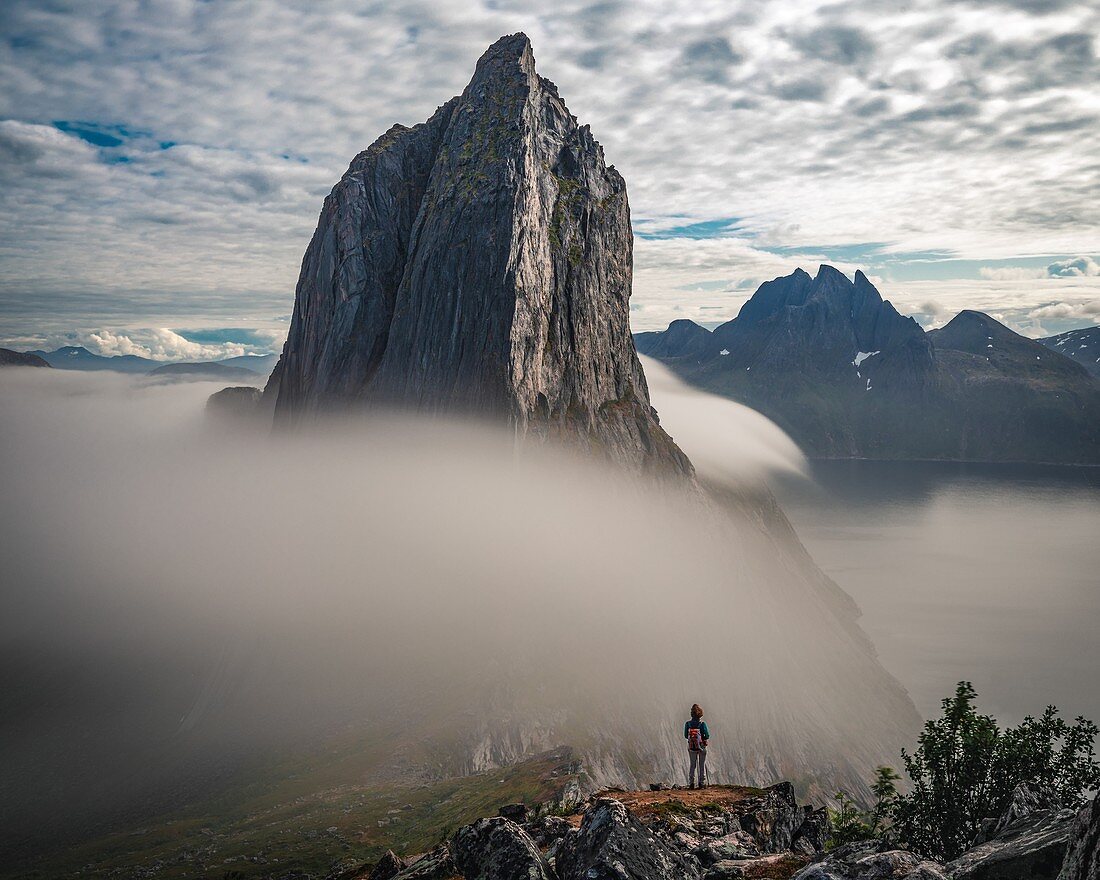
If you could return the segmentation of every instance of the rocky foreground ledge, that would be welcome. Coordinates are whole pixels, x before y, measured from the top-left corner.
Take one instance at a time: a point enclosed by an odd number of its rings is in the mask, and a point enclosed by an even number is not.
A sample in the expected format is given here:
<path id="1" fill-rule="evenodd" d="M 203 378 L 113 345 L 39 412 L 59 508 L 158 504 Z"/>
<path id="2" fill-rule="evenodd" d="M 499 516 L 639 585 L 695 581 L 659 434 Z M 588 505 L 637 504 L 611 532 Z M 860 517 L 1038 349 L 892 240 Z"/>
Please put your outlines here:
<path id="1" fill-rule="evenodd" d="M 1060 809 L 1041 794 L 1022 785 L 1004 816 L 990 821 L 972 850 L 946 866 L 878 841 L 854 842 L 827 852 L 829 832 L 826 810 L 798 805 L 789 782 L 764 789 L 735 786 L 714 786 L 701 790 L 656 787 L 650 791 L 607 791 L 598 793 L 569 815 L 532 815 L 524 804 L 502 806 L 500 815 L 465 826 L 428 853 L 404 860 L 389 851 L 378 863 L 337 867 L 326 880 L 654 880 L 724 880 L 762 878 L 809 880 L 1095 880 L 1100 877 L 1100 804 L 1090 803 L 1077 814 Z"/>

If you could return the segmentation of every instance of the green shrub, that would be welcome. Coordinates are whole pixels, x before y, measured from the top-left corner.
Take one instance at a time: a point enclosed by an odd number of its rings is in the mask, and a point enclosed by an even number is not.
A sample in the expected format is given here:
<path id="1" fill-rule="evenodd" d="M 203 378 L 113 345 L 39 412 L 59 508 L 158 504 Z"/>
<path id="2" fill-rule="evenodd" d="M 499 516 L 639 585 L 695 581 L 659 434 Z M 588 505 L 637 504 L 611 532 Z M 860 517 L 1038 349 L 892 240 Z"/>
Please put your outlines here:
<path id="1" fill-rule="evenodd" d="M 1025 781 L 1050 788 L 1067 807 L 1081 804 L 1100 782 L 1100 767 L 1095 760 L 1094 743 L 1098 726 L 1080 716 L 1071 725 L 1058 716 L 1058 710 L 1050 705 L 1039 719 L 1029 716 L 1018 727 L 1001 730 L 992 717 L 979 714 L 973 705 L 977 695 L 970 682 L 959 682 L 954 697 L 943 700 L 943 717 L 926 722 L 915 753 L 902 752 L 902 760 L 911 785 L 908 793 L 894 796 L 887 809 L 894 833 L 905 845 L 924 855 L 943 860 L 953 859 L 966 849 L 985 818 L 999 816 L 1008 807 L 1015 786 Z"/>
<path id="2" fill-rule="evenodd" d="M 896 783 L 900 778 L 891 767 L 878 767 L 872 789 L 876 799 L 874 806 L 870 811 L 864 811 L 842 791 L 836 794 L 837 808 L 828 810 L 830 832 L 830 847 L 842 846 L 847 843 L 879 837 L 886 833 L 888 816 L 897 797 Z"/>

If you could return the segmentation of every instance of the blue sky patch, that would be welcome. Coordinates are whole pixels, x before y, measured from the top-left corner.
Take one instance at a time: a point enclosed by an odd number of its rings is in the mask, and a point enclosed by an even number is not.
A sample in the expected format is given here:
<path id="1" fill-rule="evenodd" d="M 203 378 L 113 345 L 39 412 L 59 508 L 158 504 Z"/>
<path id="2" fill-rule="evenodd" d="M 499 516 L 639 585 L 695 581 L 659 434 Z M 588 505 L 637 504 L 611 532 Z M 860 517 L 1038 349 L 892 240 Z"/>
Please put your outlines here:
<path id="1" fill-rule="evenodd" d="M 729 217 L 649 230 L 644 227 L 655 222 L 649 219 L 642 219 L 635 222 L 634 234 L 639 238 L 651 240 L 660 240 L 681 238 L 694 239 L 702 239 L 729 236 L 742 230 L 741 218 Z"/>

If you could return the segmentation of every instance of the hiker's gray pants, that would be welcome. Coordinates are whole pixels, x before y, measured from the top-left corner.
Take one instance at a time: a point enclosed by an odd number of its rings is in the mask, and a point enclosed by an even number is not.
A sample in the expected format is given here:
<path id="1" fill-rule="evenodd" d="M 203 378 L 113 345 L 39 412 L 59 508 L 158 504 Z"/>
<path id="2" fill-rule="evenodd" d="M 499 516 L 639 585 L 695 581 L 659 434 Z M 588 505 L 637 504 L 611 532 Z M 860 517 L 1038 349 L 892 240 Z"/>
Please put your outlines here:
<path id="1" fill-rule="evenodd" d="M 699 786 L 705 783 L 705 772 L 706 750 L 696 751 L 689 750 L 690 762 L 690 766 L 688 776 L 688 781 L 689 785 L 694 784 L 696 776 L 696 767 L 698 771 L 697 777 Z"/>

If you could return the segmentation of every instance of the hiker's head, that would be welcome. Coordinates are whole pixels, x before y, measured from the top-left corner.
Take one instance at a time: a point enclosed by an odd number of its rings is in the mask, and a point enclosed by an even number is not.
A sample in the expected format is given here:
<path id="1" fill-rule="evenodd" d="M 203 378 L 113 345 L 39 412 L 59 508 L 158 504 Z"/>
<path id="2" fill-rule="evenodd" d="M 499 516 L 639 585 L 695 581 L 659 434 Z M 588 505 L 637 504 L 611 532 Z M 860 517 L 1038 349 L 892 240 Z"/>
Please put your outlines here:
<path id="1" fill-rule="evenodd" d="M 703 715 L 703 711 L 702 707 L 698 704 L 693 704 L 691 708 L 691 714 L 692 718 L 697 719 L 701 718 Z"/>

